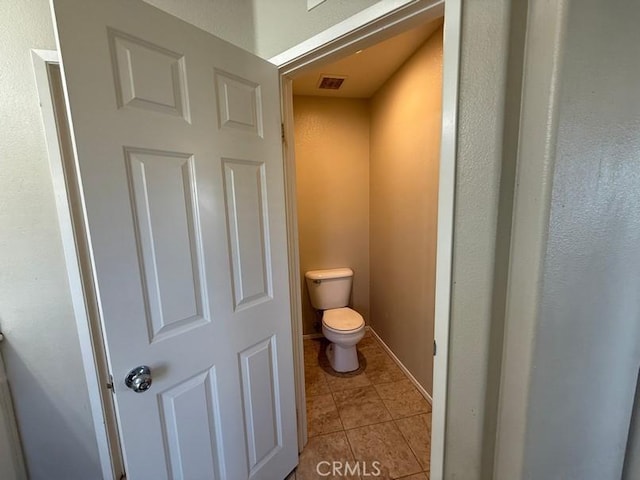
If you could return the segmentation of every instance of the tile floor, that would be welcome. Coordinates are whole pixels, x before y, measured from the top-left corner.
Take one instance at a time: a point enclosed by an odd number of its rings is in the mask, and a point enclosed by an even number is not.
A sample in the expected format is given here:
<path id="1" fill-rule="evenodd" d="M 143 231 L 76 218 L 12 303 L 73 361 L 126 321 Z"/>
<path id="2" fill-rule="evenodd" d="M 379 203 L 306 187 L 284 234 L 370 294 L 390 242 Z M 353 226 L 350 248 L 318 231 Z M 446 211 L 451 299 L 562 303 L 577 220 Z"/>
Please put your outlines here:
<path id="1" fill-rule="evenodd" d="M 325 339 L 304 340 L 304 344 L 308 426 L 309 442 L 300 456 L 298 468 L 289 478 L 294 480 L 349 478 L 364 478 L 425 480 L 429 478 L 431 415 L 431 406 L 418 391 L 384 350 L 373 335 L 368 331 L 358 346 L 360 370 L 347 374 L 338 374 L 330 368 L 324 350 L 327 344 Z M 320 475 L 315 468 L 320 461 L 349 463 L 352 468 L 359 462 L 361 477 L 357 475 Z M 379 462 L 380 475 L 374 476 L 374 460 Z"/>

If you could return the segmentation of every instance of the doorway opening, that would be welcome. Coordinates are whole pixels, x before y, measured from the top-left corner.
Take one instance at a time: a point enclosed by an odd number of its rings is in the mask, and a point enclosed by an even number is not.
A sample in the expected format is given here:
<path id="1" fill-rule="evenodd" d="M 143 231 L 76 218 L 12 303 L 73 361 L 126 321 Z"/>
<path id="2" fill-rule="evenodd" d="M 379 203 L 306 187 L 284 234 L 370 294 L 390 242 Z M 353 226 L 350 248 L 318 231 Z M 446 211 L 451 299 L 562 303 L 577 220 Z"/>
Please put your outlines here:
<path id="1" fill-rule="evenodd" d="M 288 238 L 294 244 L 296 269 L 292 284 L 297 284 L 300 308 L 296 336 L 304 339 L 297 360 L 299 401 L 301 469 L 309 452 L 326 445 L 343 445 L 354 462 L 377 455 L 358 441 L 383 431 L 398 438 L 398 451 L 377 452 L 378 457 L 407 456 L 407 463 L 392 475 L 399 476 L 430 471 L 431 406 L 433 389 L 434 315 L 436 308 L 436 245 L 438 241 L 438 206 L 440 147 L 443 87 L 443 10 L 432 7 L 417 23 L 415 18 L 394 30 L 361 48 L 351 43 L 341 57 L 333 50 L 330 62 L 323 57 L 284 77 L 288 193 L 293 234 Z M 305 271 L 348 267 L 355 271 L 349 306 L 366 319 L 365 336 L 357 345 L 359 367 L 351 373 L 335 373 L 325 352 L 329 343 L 322 334 L 322 314 L 311 306 Z M 341 84 L 337 90 L 320 88 L 326 84 Z"/>

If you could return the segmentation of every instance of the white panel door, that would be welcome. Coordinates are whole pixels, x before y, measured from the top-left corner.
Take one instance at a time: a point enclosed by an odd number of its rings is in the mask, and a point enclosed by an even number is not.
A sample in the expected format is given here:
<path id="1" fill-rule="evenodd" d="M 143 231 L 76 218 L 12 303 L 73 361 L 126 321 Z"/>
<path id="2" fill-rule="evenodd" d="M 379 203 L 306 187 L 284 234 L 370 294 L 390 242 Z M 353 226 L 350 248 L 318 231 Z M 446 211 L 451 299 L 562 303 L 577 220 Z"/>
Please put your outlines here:
<path id="1" fill-rule="evenodd" d="M 61 56 L 108 356 L 114 379 L 116 405 L 128 479 L 281 479 L 297 464 L 297 446 L 288 288 L 278 75 L 275 66 L 138 0 L 53 0 Z M 123 383 L 129 370 L 140 365 L 150 366 L 153 382 L 149 390 L 137 394 Z"/>

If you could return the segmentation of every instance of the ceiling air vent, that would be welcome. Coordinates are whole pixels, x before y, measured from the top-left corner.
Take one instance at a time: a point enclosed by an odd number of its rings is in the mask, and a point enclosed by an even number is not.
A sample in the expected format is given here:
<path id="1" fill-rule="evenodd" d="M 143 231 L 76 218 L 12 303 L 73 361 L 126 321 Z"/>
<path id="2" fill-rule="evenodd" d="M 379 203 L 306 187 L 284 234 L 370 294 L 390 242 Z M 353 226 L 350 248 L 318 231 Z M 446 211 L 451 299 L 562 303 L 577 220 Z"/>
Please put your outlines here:
<path id="1" fill-rule="evenodd" d="M 328 75 L 322 75 L 318 83 L 318 89 L 325 89 L 336 90 L 340 89 L 340 88 L 347 77 L 342 76 Z"/>

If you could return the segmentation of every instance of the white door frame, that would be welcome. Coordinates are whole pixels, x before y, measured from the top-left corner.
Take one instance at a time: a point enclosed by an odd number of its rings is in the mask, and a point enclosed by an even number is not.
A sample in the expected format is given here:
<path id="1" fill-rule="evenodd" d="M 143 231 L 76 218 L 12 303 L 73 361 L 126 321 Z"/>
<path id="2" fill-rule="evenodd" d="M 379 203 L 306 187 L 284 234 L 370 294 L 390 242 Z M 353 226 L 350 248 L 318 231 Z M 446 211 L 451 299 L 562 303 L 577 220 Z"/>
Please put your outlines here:
<path id="1" fill-rule="evenodd" d="M 450 309 L 455 182 L 458 96 L 460 53 L 461 0 L 441 0 L 405 1 L 387 0 L 382 1 L 309 39 L 270 59 L 279 68 L 281 76 L 285 179 L 292 321 L 298 419 L 298 444 L 301 452 L 307 440 L 306 403 L 304 385 L 304 363 L 302 337 L 301 297 L 295 176 L 295 163 L 292 79 L 307 70 L 349 55 L 417 25 L 444 16 L 442 131 L 441 135 L 437 235 L 435 314 L 434 338 L 437 345 L 437 354 L 434 358 L 433 400 L 430 479 L 443 479 Z"/>
<path id="2" fill-rule="evenodd" d="M 79 200 L 80 191 L 72 152 L 63 155 L 64 139 L 60 138 L 61 132 L 66 130 L 60 129 L 59 123 L 63 121 L 56 109 L 56 102 L 64 101 L 63 91 L 54 91 L 49 67 L 60 63 L 58 52 L 49 50 L 32 50 L 32 58 L 38 95 L 40 103 L 52 182 L 69 286 L 79 340 L 82 359 L 103 478 L 120 480 L 124 474 L 124 470 L 115 414 L 113 398 L 108 387 L 112 383 L 109 374 L 97 303 L 84 218 Z M 58 106 L 67 115 L 63 104 Z"/>

